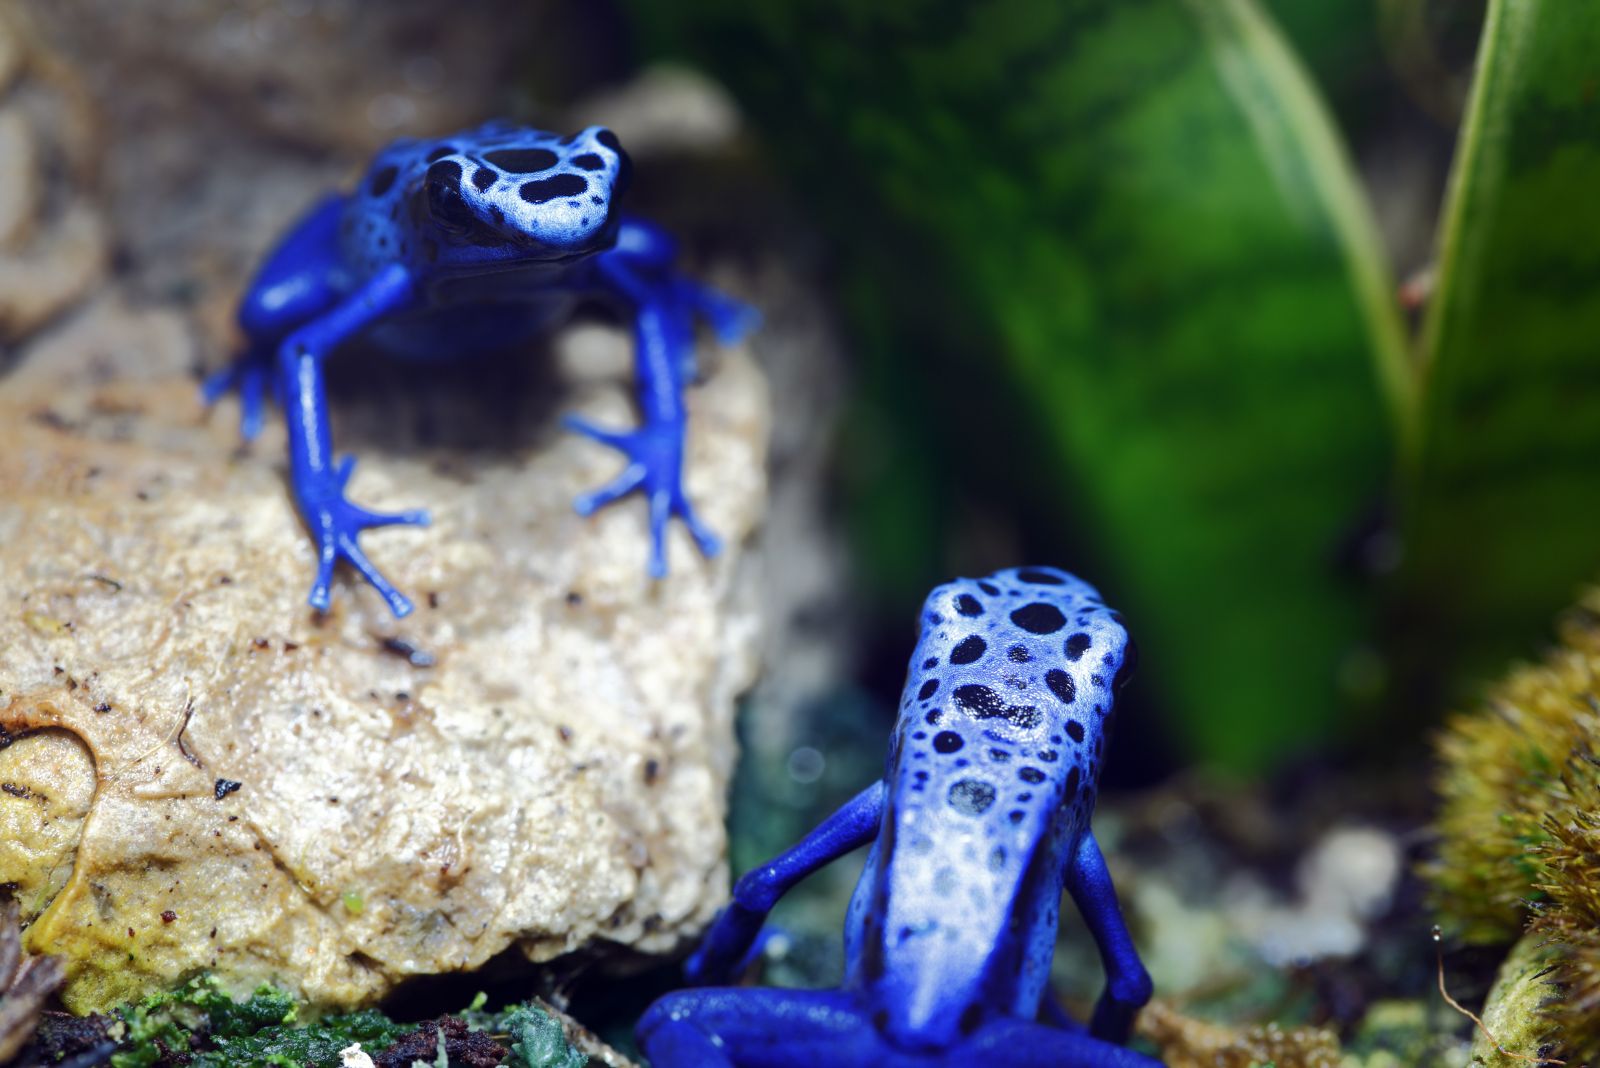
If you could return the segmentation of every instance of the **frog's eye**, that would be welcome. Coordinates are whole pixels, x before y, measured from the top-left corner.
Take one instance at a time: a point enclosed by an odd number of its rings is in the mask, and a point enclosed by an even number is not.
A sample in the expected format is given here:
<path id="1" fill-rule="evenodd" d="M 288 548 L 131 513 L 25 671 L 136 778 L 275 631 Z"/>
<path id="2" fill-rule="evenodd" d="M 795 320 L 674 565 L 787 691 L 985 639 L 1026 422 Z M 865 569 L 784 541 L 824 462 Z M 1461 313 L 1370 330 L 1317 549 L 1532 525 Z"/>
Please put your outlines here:
<path id="1" fill-rule="evenodd" d="M 425 186 L 429 215 L 442 229 L 454 233 L 465 233 L 475 224 L 475 217 L 461 195 L 462 168 L 456 161 L 444 160 L 432 164 L 426 173 Z"/>

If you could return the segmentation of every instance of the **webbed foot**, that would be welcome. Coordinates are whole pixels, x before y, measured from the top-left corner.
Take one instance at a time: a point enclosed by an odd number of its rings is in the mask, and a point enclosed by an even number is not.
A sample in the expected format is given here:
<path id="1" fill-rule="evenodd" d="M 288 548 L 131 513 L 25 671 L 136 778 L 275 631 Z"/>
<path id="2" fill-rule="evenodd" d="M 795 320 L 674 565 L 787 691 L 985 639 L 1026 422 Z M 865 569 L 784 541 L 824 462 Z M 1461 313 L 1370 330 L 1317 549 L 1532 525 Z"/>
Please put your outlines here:
<path id="1" fill-rule="evenodd" d="M 702 554 L 709 559 L 720 552 L 721 542 L 697 516 L 682 487 L 683 424 L 646 425 L 634 431 L 613 431 L 595 425 L 580 416 L 570 415 L 564 418 L 564 425 L 623 453 L 631 461 L 613 481 L 575 500 L 575 509 L 585 517 L 637 489 L 644 493 L 649 503 L 651 546 L 648 571 L 652 578 L 663 578 L 667 573 L 665 544 L 667 523 L 674 515 L 682 519 Z"/>
<path id="2" fill-rule="evenodd" d="M 331 472 L 324 472 L 318 482 L 304 491 L 297 491 L 301 513 L 318 544 L 318 571 L 308 599 L 309 604 L 320 611 L 326 611 L 330 603 L 330 587 L 335 566 L 340 559 L 348 561 L 385 600 L 396 617 L 404 617 L 414 609 L 412 603 L 391 584 L 366 556 L 357 542 L 362 530 L 391 525 L 427 526 L 430 520 L 426 510 L 413 510 L 396 513 L 378 513 L 354 505 L 345 498 L 344 493 L 356 460 L 349 455 Z"/>
<path id="3" fill-rule="evenodd" d="M 240 437 L 247 442 L 254 441 L 263 427 L 266 386 L 273 367 L 270 360 L 246 354 L 236 359 L 227 366 L 207 377 L 201 385 L 201 396 L 204 406 L 211 407 L 225 394 L 237 390 L 241 406 Z"/>

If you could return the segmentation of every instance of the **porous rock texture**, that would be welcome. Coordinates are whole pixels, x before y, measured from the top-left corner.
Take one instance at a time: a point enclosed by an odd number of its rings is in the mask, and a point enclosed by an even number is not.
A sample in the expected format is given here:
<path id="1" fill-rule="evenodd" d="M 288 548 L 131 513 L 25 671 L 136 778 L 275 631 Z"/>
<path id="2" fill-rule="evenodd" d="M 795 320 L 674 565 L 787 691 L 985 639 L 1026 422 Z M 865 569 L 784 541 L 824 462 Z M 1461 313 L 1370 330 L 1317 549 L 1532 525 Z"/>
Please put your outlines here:
<path id="1" fill-rule="evenodd" d="M 673 531 L 668 580 L 647 579 L 644 506 L 635 500 L 580 519 L 570 500 L 612 474 L 618 459 L 559 430 L 528 400 L 534 444 L 505 450 L 452 448 L 451 418 L 471 419 L 473 383 L 451 378 L 412 393 L 413 416 L 446 444 L 385 450 L 344 433 L 340 444 L 363 453 L 350 496 L 379 509 L 426 503 L 435 517 L 430 529 L 383 529 L 364 537 L 369 553 L 420 606 L 402 622 L 350 575 L 336 585 L 331 613 L 320 617 L 304 605 L 314 555 L 283 484 L 281 422 L 250 450 L 236 449 L 236 406 L 201 411 L 181 323 L 168 312 L 132 312 L 108 300 L 35 347 L 0 391 L 0 726 L 14 741 L 0 753 L 0 883 L 15 883 L 25 910 L 43 909 L 27 931 L 30 949 L 67 959 L 69 1005 L 95 1010 L 206 968 L 242 987 L 271 979 L 326 1007 L 369 1002 L 406 976 L 472 968 L 512 945 L 536 961 L 602 942 L 661 952 L 699 929 L 725 896 L 723 794 L 733 758 L 733 698 L 753 680 L 758 629 L 753 599 L 741 596 L 741 546 L 762 515 L 767 417 L 763 380 L 743 354 L 727 354 L 692 396 L 687 489 L 729 548 L 704 562 L 681 529 Z M 532 385 L 607 424 L 631 422 L 626 334 L 590 327 L 558 346 L 555 376 Z"/>

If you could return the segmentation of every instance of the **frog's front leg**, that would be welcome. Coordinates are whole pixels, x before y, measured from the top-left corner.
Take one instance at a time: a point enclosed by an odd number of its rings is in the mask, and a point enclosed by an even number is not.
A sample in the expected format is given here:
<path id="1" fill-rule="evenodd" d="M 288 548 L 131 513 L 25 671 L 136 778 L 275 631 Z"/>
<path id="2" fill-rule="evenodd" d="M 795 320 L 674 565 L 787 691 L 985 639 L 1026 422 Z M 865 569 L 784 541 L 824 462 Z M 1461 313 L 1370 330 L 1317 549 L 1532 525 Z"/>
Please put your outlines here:
<path id="1" fill-rule="evenodd" d="M 586 515 L 638 489 L 648 501 L 651 544 L 648 573 L 658 579 L 667 573 L 665 542 L 667 523 L 674 515 L 682 519 L 703 555 L 713 557 L 720 549 L 720 541 L 699 518 L 685 494 L 682 481 L 686 430 L 684 391 L 693 370 L 694 322 L 696 315 L 714 315 L 723 319 L 717 329 L 733 337 L 732 301 L 713 302 L 704 289 L 658 269 L 659 249 L 637 249 L 625 240 L 618 247 L 596 258 L 596 272 L 602 288 L 625 302 L 633 311 L 641 426 L 633 432 L 605 429 L 576 416 L 567 416 L 566 425 L 625 454 L 629 462 L 612 482 L 576 500 L 578 513 Z"/>
<path id="2" fill-rule="evenodd" d="M 262 427 L 267 386 L 272 377 L 278 343 L 290 332 L 336 305 L 341 295 L 335 286 L 338 226 L 346 203 L 344 196 L 336 195 L 324 199 L 305 215 L 257 272 L 238 309 L 238 323 L 248 341 L 245 351 L 206 379 L 202 387 L 202 400 L 208 407 L 229 392 L 238 391 L 241 411 L 240 435 L 247 442 L 257 437 Z"/>
<path id="3" fill-rule="evenodd" d="M 730 903 L 718 914 L 700 948 L 691 956 L 685 968 L 686 979 L 699 986 L 731 981 L 745 966 L 767 916 L 785 892 L 812 873 L 841 856 L 868 843 L 877 833 L 882 819 L 887 789 L 881 780 L 854 796 L 814 829 L 801 843 L 765 864 L 750 870 L 736 882 Z"/>
<path id="4" fill-rule="evenodd" d="M 1121 912 L 1108 868 L 1092 832 L 1085 831 L 1072 855 L 1067 860 L 1063 881 L 1096 941 L 1107 978 L 1106 986 L 1092 1016 L 1088 1032 L 1095 1038 L 1119 1044 L 1126 1041 L 1138 1012 L 1152 996 L 1151 980 L 1139 957 Z"/>
<path id="5" fill-rule="evenodd" d="M 413 606 L 370 562 L 357 544 L 360 531 L 386 525 L 427 525 L 426 512 L 376 513 L 349 503 L 344 493 L 355 464 L 353 455 L 334 463 L 322 363 L 336 347 L 373 322 L 409 305 L 414 298 L 414 284 L 405 268 L 391 264 L 331 309 L 288 335 L 278 348 L 280 387 L 289 426 L 291 479 L 298 509 L 318 544 L 318 572 L 307 601 L 314 609 L 327 610 L 333 569 L 340 558 L 350 562 L 384 598 L 396 616 L 408 615 Z"/>

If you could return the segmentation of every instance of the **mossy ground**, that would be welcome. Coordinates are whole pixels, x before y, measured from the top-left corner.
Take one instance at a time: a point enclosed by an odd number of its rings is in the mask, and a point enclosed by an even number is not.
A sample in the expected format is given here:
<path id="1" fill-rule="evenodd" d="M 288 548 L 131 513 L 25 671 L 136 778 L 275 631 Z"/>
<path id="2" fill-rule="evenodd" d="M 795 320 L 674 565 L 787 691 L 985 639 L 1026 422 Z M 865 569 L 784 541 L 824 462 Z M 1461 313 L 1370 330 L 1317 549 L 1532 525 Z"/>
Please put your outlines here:
<path id="1" fill-rule="evenodd" d="M 42 1022 L 33 1046 L 16 1063 L 24 1066 L 57 1064 L 65 1060 L 132 1068 L 342 1068 L 344 1051 L 357 1044 L 378 1068 L 410 1068 L 419 1063 L 428 1068 L 584 1068 L 590 1058 L 568 1042 L 562 1023 L 536 1004 L 515 1004 L 497 1012 L 483 1012 L 481 997 L 462 1013 L 419 1025 L 399 1023 L 375 1009 L 329 1016 L 303 1024 L 292 996 L 266 985 L 242 1000 L 233 999 L 209 978 L 195 979 L 168 993 L 155 995 L 104 1016 L 81 1018 L 49 1013 Z"/>
<path id="2" fill-rule="evenodd" d="M 1500 1022 L 1526 1036 L 1530 1044 L 1557 1048 L 1580 1060 L 1600 1056 L 1600 591 L 1592 591 L 1559 622 L 1560 644 L 1537 663 L 1518 668 L 1490 690 L 1478 708 L 1452 718 L 1440 740 L 1438 846 L 1436 859 L 1426 867 L 1434 904 L 1450 935 L 1469 942 L 1500 945 L 1514 942 L 1526 928 L 1533 943 L 1548 946 L 1555 955 L 1536 998 L 1521 998 L 1524 1014 Z"/>

